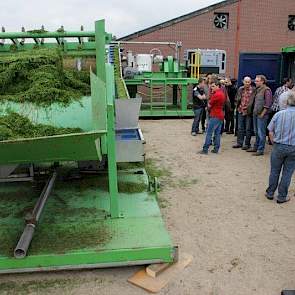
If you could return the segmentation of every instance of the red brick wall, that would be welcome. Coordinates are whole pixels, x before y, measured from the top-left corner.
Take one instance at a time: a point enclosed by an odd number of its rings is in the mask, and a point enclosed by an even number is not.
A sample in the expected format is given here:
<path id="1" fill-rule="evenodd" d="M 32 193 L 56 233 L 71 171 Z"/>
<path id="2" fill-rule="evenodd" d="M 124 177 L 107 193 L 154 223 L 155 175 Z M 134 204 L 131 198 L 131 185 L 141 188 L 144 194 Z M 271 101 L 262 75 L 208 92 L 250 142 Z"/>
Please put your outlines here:
<path id="1" fill-rule="evenodd" d="M 191 48 L 199 48 L 222 49 L 227 51 L 227 75 L 234 77 L 236 35 L 238 3 L 237 2 L 203 14 L 184 21 L 142 36 L 132 39 L 132 41 L 182 41 L 183 46 L 182 49 Z M 288 15 L 295 15 L 295 0 L 242 0 L 240 14 L 240 33 L 239 52 L 279 52 L 281 48 L 290 45 L 295 45 L 295 32 L 288 29 Z M 220 12 L 229 13 L 229 26 L 227 30 L 218 29 L 214 27 L 213 18 L 215 12 Z M 147 52 L 151 47 L 144 46 L 142 47 L 133 45 L 129 47 L 136 52 Z M 171 54 L 171 50 L 164 49 L 164 47 L 160 47 L 165 54 Z M 182 51 L 181 56 L 184 56 Z"/>

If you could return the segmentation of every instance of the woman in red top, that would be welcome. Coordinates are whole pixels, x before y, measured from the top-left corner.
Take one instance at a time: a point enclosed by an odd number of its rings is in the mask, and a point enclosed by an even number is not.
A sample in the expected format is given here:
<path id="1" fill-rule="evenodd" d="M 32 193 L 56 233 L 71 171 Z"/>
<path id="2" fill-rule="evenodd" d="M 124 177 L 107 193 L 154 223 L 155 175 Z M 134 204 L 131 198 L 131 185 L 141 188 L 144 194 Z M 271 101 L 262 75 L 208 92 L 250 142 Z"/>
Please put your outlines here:
<path id="1" fill-rule="evenodd" d="M 218 153 L 220 146 L 221 134 L 221 130 L 224 119 L 224 106 L 226 101 L 226 97 L 224 93 L 220 88 L 221 84 L 217 79 L 212 82 L 210 86 L 212 93 L 208 104 L 209 114 L 209 119 L 206 137 L 204 145 L 202 151 L 199 152 L 202 154 L 208 154 L 208 150 L 210 146 L 212 141 L 212 136 L 214 132 L 214 149 L 210 152 L 214 153 Z"/>

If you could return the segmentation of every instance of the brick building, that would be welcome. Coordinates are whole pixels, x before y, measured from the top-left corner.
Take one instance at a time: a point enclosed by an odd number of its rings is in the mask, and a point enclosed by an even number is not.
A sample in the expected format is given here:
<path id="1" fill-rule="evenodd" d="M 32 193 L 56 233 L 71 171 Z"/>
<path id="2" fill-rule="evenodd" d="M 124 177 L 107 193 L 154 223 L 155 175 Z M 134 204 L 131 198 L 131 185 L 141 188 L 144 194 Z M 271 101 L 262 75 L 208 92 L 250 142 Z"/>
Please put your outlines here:
<path id="1" fill-rule="evenodd" d="M 162 23 L 120 38 L 120 40 L 131 41 L 182 41 L 182 50 L 192 48 L 199 48 L 222 49 L 227 51 L 227 75 L 233 77 L 237 77 L 238 72 L 239 52 L 280 52 L 282 47 L 295 45 L 295 0 L 228 0 L 193 12 Z M 148 48 L 141 46 L 133 45 L 129 47 L 137 52 L 146 52 Z M 172 52 L 164 50 L 164 55 Z"/>

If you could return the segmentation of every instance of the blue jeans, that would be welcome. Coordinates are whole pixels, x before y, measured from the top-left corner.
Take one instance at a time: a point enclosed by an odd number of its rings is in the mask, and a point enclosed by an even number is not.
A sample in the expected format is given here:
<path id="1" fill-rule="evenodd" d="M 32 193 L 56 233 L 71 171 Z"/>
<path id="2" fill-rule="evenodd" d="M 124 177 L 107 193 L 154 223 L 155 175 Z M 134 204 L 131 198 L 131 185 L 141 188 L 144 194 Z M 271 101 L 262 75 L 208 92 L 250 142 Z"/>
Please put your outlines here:
<path id="1" fill-rule="evenodd" d="M 204 108 L 200 108 L 192 110 L 194 111 L 194 120 L 192 126 L 192 131 L 190 132 L 194 132 L 198 133 L 199 131 L 199 124 L 202 117 L 202 114 L 204 110 Z"/>
<path id="2" fill-rule="evenodd" d="M 256 138 L 255 145 L 254 144 L 255 149 L 260 152 L 264 152 L 266 139 L 266 131 L 268 119 L 268 115 L 266 115 L 262 118 L 258 117 L 257 115 L 253 115 L 253 122 L 254 130 Z"/>
<path id="3" fill-rule="evenodd" d="M 288 190 L 295 167 L 295 146 L 286 145 L 274 143 L 271 155 L 271 170 L 269 178 L 269 186 L 266 191 L 270 196 L 273 196 L 278 186 L 278 199 L 282 200 L 286 199 L 288 194 Z M 282 175 L 279 183 L 280 174 L 282 169 Z"/>
<path id="4" fill-rule="evenodd" d="M 216 118 L 209 118 L 208 125 L 207 129 L 205 142 L 203 148 L 204 151 L 208 152 L 209 147 L 211 144 L 212 138 L 213 132 L 214 134 L 214 149 L 217 153 L 220 147 L 221 133 L 221 132 L 223 121 L 220 120 Z"/>
<path id="5" fill-rule="evenodd" d="M 252 126 L 252 122 L 253 120 L 251 116 L 240 114 L 242 113 L 237 113 L 238 119 L 238 129 L 237 140 L 237 144 L 243 146 L 243 145 L 251 147 Z"/>

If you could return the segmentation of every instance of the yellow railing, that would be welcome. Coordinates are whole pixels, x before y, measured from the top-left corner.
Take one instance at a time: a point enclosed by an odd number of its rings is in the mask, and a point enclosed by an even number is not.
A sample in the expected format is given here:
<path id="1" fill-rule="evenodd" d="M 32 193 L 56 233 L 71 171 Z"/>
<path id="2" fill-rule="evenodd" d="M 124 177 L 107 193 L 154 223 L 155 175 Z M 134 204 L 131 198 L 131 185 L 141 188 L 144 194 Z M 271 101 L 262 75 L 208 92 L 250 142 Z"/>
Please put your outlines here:
<path id="1" fill-rule="evenodd" d="M 200 73 L 200 60 L 201 56 L 199 52 L 196 52 L 191 55 L 191 66 L 190 64 L 191 70 L 191 78 L 195 78 L 199 79 Z"/>

